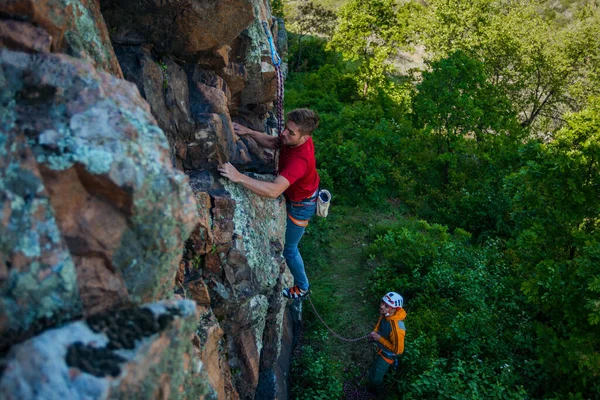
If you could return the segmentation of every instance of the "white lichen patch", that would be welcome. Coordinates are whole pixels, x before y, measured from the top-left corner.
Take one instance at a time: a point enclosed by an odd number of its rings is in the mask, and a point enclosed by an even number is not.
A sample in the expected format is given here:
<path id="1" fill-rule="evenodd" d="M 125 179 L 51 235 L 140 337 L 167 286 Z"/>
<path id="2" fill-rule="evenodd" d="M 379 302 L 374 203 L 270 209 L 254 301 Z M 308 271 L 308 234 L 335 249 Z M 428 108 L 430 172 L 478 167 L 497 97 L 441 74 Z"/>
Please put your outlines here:
<path id="1" fill-rule="evenodd" d="M 277 254 L 272 254 L 271 241 L 283 241 L 285 226 L 284 204 L 278 199 L 271 199 L 260 197 L 245 189 L 240 185 L 231 183 L 228 179 L 219 180 L 237 203 L 234 212 L 234 232 L 244 238 L 244 248 L 249 267 L 253 270 L 258 282 L 264 289 L 269 290 L 276 284 L 280 265 L 277 261 Z M 256 178 L 272 181 L 274 176 L 261 176 L 255 175 Z"/>
<path id="2" fill-rule="evenodd" d="M 157 316 L 159 315 L 168 313 L 170 309 L 176 308 L 181 314 L 181 316 L 189 316 L 195 314 L 196 304 L 193 300 L 185 299 L 183 300 L 167 300 L 145 305 L 144 308 L 146 308 L 153 312 L 153 314 Z"/>
<path id="3" fill-rule="evenodd" d="M 40 238 L 38 232 L 32 230 L 23 233 L 20 237 L 17 247 L 26 257 L 31 258 L 39 257 L 41 255 Z"/>
<path id="4" fill-rule="evenodd" d="M 252 297 L 248 303 L 248 312 L 249 316 L 252 320 L 252 326 L 254 330 L 254 335 L 256 342 L 256 346 L 259 355 L 261 353 L 263 344 L 263 336 L 265 328 L 266 318 L 269 304 L 266 296 L 260 295 Z"/>

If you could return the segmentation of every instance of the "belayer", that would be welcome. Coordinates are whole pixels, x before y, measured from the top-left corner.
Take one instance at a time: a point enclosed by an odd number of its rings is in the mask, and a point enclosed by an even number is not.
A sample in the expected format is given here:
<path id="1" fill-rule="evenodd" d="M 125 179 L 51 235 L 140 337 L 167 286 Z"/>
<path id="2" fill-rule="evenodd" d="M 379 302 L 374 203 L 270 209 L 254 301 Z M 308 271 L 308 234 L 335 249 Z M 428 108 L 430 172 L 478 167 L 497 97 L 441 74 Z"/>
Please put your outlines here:
<path id="1" fill-rule="evenodd" d="M 316 162 L 314 154 L 314 145 L 311 135 L 318 125 L 319 118 L 316 113 L 308 109 L 303 108 L 290 111 L 286 117 L 285 128 L 279 137 L 271 136 L 248 128 L 238 124 L 234 124 L 235 132 L 241 136 L 247 135 L 256 141 L 260 147 L 280 150 L 278 175 L 273 182 L 266 182 L 254 179 L 239 172 L 234 166 L 229 163 L 222 164 L 218 168 L 222 176 L 242 185 L 249 190 L 258 195 L 271 198 L 276 198 L 283 193 L 286 200 L 287 221 L 283 254 L 287 264 L 294 278 L 294 286 L 283 290 L 282 294 L 286 297 L 294 299 L 307 297 L 309 293 L 309 283 L 305 270 L 304 263 L 298 249 L 298 245 L 308 223 L 316 211 L 320 178 L 316 170 Z"/>
<path id="2" fill-rule="evenodd" d="M 403 321 L 407 315 L 403 308 L 403 300 L 402 296 L 395 292 L 389 292 L 383 296 L 379 307 L 380 317 L 374 329 L 369 335 L 369 339 L 374 342 L 376 351 L 375 358 L 369 372 L 369 379 L 371 388 L 378 394 L 382 393 L 383 389 L 383 379 L 392 364 L 396 362 L 399 355 L 403 353 L 404 349 L 404 341 L 406 329 Z"/>

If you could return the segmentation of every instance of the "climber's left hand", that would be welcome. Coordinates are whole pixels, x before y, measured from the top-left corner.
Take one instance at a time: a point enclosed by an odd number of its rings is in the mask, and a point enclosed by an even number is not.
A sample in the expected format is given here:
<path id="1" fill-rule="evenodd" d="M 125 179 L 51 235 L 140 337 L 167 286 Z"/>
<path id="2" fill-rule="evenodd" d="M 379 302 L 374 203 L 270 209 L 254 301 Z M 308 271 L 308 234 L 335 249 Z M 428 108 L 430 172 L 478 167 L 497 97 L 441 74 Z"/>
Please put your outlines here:
<path id="1" fill-rule="evenodd" d="M 245 175 L 244 175 L 237 170 L 231 163 L 227 162 L 218 166 L 218 170 L 222 176 L 231 180 L 231 181 L 236 183 L 241 182 Z"/>

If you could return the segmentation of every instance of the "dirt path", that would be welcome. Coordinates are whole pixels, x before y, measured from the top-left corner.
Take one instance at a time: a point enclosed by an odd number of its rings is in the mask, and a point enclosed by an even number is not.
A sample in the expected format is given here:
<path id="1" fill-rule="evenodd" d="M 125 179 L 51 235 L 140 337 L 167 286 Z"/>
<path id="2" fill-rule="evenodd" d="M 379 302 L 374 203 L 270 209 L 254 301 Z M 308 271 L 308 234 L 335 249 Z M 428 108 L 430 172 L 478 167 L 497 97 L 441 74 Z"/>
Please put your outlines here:
<path id="1" fill-rule="evenodd" d="M 301 244 L 301 251 L 305 260 L 313 294 L 311 299 L 318 312 L 331 329 L 341 336 L 347 338 L 356 338 L 368 334 L 376 323 L 378 315 L 378 299 L 368 298 L 368 279 L 372 272 L 366 263 L 367 257 L 366 250 L 372 228 L 382 221 L 394 218 L 386 215 L 379 215 L 352 208 L 338 208 L 324 221 L 317 221 L 308 231 Z M 345 381 L 363 373 L 369 366 L 372 359 L 371 345 L 365 340 L 351 343 L 341 341 L 330 334 L 314 314 L 310 305 L 307 301 L 304 306 L 305 330 L 305 338 L 314 347 L 318 348 L 343 366 L 340 375 Z"/>

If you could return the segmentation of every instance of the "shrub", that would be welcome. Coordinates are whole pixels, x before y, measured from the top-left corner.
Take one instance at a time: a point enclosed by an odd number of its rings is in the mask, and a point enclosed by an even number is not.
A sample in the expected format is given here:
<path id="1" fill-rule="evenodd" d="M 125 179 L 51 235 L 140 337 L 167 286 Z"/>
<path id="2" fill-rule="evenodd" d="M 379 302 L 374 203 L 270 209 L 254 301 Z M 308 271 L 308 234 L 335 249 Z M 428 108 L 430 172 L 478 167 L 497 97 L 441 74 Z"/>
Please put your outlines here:
<path id="1" fill-rule="evenodd" d="M 302 353 L 300 357 L 296 357 L 292 366 L 292 373 L 294 377 L 291 390 L 292 398 L 315 399 L 337 399 L 341 397 L 343 388 L 342 382 L 333 372 L 340 369 L 339 365 L 318 352 L 310 346 L 305 345 L 302 349 Z"/>

